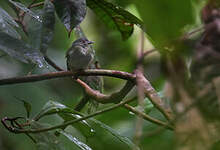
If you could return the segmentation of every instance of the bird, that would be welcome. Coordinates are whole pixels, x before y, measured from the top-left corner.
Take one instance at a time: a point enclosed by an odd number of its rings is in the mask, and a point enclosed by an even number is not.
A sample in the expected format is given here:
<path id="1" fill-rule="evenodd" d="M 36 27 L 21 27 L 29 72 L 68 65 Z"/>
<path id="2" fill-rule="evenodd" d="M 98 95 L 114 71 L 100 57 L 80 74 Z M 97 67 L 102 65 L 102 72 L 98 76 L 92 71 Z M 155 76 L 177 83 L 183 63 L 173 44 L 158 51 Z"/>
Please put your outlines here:
<path id="1" fill-rule="evenodd" d="M 67 69 L 73 72 L 86 69 L 97 69 L 97 59 L 95 56 L 95 52 L 91 46 L 94 42 L 88 40 L 87 38 L 83 37 L 74 41 L 71 46 L 66 53 L 67 63 Z M 87 83 L 92 89 L 101 91 L 102 93 L 103 81 L 102 77 L 98 76 L 87 76 L 79 78 L 86 83 Z M 77 111 L 81 111 L 81 110 L 89 101 L 90 106 L 88 108 L 88 113 L 90 113 L 94 111 L 94 110 L 98 108 L 98 103 L 95 101 L 90 99 L 90 97 L 85 93 L 84 92 L 84 96 L 74 109 Z"/>
<path id="2" fill-rule="evenodd" d="M 70 47 L 66 53 L 67 63 L 67 69 L 73 72 L 78 70 L 82 70 L 87 68 L 94 58 L 94 55 L 89 45 L 94 43 L 86 38 L 79 38 L 73 42 L 71 47 Z"/>

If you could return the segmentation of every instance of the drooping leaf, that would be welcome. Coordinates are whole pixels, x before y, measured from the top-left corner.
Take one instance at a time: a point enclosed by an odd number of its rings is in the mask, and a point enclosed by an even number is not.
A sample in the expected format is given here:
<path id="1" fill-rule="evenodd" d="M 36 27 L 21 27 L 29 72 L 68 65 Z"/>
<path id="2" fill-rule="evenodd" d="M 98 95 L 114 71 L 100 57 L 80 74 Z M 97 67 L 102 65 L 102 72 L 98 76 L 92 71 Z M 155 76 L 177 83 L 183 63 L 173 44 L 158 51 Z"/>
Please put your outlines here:
<path id="1" fill-rule="evenodd" d="M 27 114 L 27 118 L 31 117 L 30 116 L 30 113 L 32 108 L 31 104 L 25 100 L 21 99 L 17 97 L 15 97 L 16 99 L 22 102 Z"/>
<path id="2" fill-rule="evenodd" d="M 54 0 L 54 4 L 56 9 L 57 14 L 69 33 L 73 30 L 72 29 L 81 23 L 85 17 L 86 13 L 86 0 L 67 0 L 63 1 L 59 0 Z"/>
<path id="3" fill-rule="evenodd" d="M 36 142 L 36 144 L 37 150 L 65 150 L 63 144 L 59 141 L 58 137 L 56 137 L 54 133 L 50 131 L 46 132 L 42 132 L 33 134 L 31 134 Z M 32 121 L 30 125 L 31 125 L 31 129 L 35 129 L 35 130 L 44 128 L 49 127 L 51 127 L 47 124 L 43 124 L 38 122 Z"/>
<path id="4" fill-rule="evenodd" d="M 29 38 L 30 43 L 34 50 L 35 49 L 40 50 L 44 55 L 49 45 L 52 40 L 54 32 L 55 18 L 55 9 L 53 3 L 50 2 L 50 0 L 46 0 L 44 4 L 44 7 L 42 11 L 39 11 L 35 13 L 35 15 L 40 17 L 42 21 L 43 22 L 40 22 L 35 19 L 28 16 L 25 17 L 25 21 L 27 25 L 27 30 Z"/>
<path id="5" fill-rule="evenodd" d="M 140 28 L 144 29 L 143 22 L 139 19 L 127 11 L 118 6 L 116 6 L 111 3 L 107 2 L 103 0 L 87 0 L 87 4 L 89 8 L 91 8 L 100 19 L 109 27 L 113 29 L 117 29 L 121 34 L 123 39 L 125 40 L 129 38 L 133 32 L 133 25 L 135 24 L 139 26 Z"/>
<path id="6" fill-rule="evenodd" d="M 42 18 L 41 20 L 40 16 L 37 15 L 25 6 L 24 4 L 10 0 L 8 1 L 16 7 L 20 9 L 29 15 L 37 20 L 37 21 L 42 22 Z"/>
<path id="7" fill-rule="evenodd" d="M 18 25 L 9 14 L 0 7 L 0 31 L 4 32 L 13 37 L 19 39 L 21 38 L 19 34 L 17 32 L 13 27 L 19 27 Z"/>
<path id="8" fill-rule="evenodd" d="M 92 150 L 89 146 L 82 142 L 78 139 L 77 138 L 72 136 L 71 134 L 66 132 L 62 130 L 60 130 L 59 133 L 60 133 L 70 140 L 70 141 L 76 145 L 82 150 Z"/>
<path id="9" fill-rule="evenodd" d="M 68 121 L 80 118 L 82 117 L 79 113 L 71 109 L 60 103 L 52 101 L 48 101 L 44 106 L 40 112 L 35 118 L 35 120 L 37 120 L 45 116 L 54 114 L 58 114 L 65 122 Z M 93 130 L 92 128 L 87 121 L 84 120 L 77 123 L 73 124 L 73 127 L 77 129 L 83 133 L 85 135 L 83 136 L 89 137 L 93 135 Z"/>
<path id="10" fill-rule="evenodd" d="M 43 66 L 45 63 L 44 57 L 42 55 L 39 51 L 35 50 L 32 49 L 30 45 L 27 44 L 20 40 L 10 36 L 7 34 L 3 32 L 0 32 L 0 50 L 1 50 L 6 53 L 10 56 L 16 59 L 26 63 L 30 62 L 31 63 L 36 64 L 40 67 L 44 67 Z"/>

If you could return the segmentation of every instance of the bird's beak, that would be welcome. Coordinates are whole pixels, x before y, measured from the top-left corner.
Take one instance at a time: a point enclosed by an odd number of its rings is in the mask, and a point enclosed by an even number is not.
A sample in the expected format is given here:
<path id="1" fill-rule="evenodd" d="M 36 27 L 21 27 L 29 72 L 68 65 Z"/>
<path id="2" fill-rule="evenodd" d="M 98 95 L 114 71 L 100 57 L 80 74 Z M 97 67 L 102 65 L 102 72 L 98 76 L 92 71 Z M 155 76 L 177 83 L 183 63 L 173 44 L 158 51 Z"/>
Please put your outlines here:
<path id="1" fill-rule="evenodd" d="M 88 44 L 93 44 L 95 42 L 91 41 L 88 41 Z"/>

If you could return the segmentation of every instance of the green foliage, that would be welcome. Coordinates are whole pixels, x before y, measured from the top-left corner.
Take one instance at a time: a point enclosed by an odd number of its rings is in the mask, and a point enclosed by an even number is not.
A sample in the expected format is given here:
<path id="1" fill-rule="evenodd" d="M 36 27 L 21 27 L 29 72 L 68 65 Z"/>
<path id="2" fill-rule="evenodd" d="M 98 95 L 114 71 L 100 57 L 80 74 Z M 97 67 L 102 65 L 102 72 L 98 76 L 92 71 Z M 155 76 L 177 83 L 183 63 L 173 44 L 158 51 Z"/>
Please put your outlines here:
<path id="1" fill-rule="evenodd" d="M 135 24 L 142 28 L 143 28 L 143 22 L 133 15 L 127 11 L 123 9 L 119 6 L 116 6 L 111 3 L 107 2 L 103 0 L 87 0 L 87 4 L 95 13 L 106 25 L 112 29 L 114 29 L 118 30 L 121 34 L 123 39 L 125 40 L 129 38 L 133 32 L 134 28 L 133 25 Z"/>
<path id="2" fill-rule="evenodd" d="M 44 55 L 50 43 L 53 38 L 55 21 L 55 9 L 53 3 L 52 3 L 48 0 L 46 0 L 44 4 L 44 8 L 40 12 L 36 13 L 42 21 L 39 21 L 33 18 L 28 18 L 26 19 L 27 29 L 29 40 L 34 50 L 35 49 L 40 50 Z"/>
<path id="3" fill-rule="evenodd" d="M 26 63 L 30 62 L 36 64 L 38 64 L 39 67 L 42 67 L 45 62 L 44 63 L 44 59 L 41 53 L 37 50 L 33 50 L 31 46 L 25 43 L 21 40 L 15 38 L 3 32 L 0 32 L 0 50 L 4 51 L 6 53 L 12 57 L 13 57 L 21 61 Z"/>
<path id="4" fill-rule="evenodd" d="M 64 0 L 66 1 L 55 0 L 54 3 L 56 10 L 57 13 L 60 19 L 66 28 L 69 33 L 71 32 L 73 28 L 80 24 L 83 20 L 86 14 L 86 0 L 74 1 L 76 0 Z"/>
<path id="5" fill-rule="evenodd" d="M 118 2 L 125 6 L 129 5 L 133 2 L 137 8 L 142 20 L 123 8 L 105 0 L 84 0 L 80 1 L 72 0 L 53 0 L 55 1 L 45 0 L 43 7 L 30 8 L 26 5 L 31 1 L 15 1 L 9 0 L 10 4 L 19 9 L 14 9 L 17 16 L 9 15 L 11 12 L 4 8 L 0 8 L 0 50 L 15 59 L 25 63 L 35 64 L 40 67 L 47 66 L 44 57 L 49 49 L 50 56 L 59 55 L 54 58 L 58 63 L 64 60 L 64 54 L 60 55 L 61 51 L 51 46 L 55 31 L 62 44 L 66 42 L 58 36 L 65 31 L 60 28 L 59 32 L 56 27 L 57 23 L 56 19 L 59 19 L 70 35 L 71 31 L 83 21 L 86 15 L 86 6 L 88 6 L 103 23 L 109 28 L 119 32 L 122 38 L 126 43 L 119 42 L 118 37 L 111 33 L 108 40 L 102 39 L 107 37 L 105 33 L 109 32 L 103 29 L 101 25 L 93 23 L 92 16 L 85 31 L 90 33 L 93 29 L 101 41 L 94 41 L 102 48 L 99 54 L 101 57 L 105 55 L 109 64 L 114 64 L 110 67 L 118 69 L 128 70 L 134 67 L 125 68 L 122 64 L 135 62 L 136 55 L 133 51 L 134 46 L 134 42 L 127 39 L 133 34 L 135 25 L 144 31 L 155 47 L 163 47 L 171 44 L 175 45 L 174 41 L 180 37 L 185 26 L 194 23 L 194 8 L 192 7 L 191 0 L 180 1 L 176 0 L 162 0 L 158 1 L 144 0 Z M 71 143 L 75 149 L 86 150 L 120 149 L 125 150 L 133 149 L 135 145 L 130 139 L 133 135 L 133 127 L 134 115 L 128 115 L 128 112 L 123 112 L 120 108 L 117 112 L 105 114 L 99 118 L 102 122 L 92 118 L 77 122 L 67 127 L 54 131 L 29 134 L 35 141 L 38 150 L 54 149 L 59 150 L 65 150 L 69 148 L 64 143 L 67 141 Z M 38 105 L 33 107 L 27 102 L 22 100 L 24 106 L 29 120 L 31 110 L 41 107 L 36 116 L 32 118 L 30 129 L 37 130 L 54 126 L 54 122 L 47 124 L 39 123 L 44 119 L 51 118 L 58 122 L 63 123 L 81 118 L 86 115 L 75 111 L 72 108 L 76 101 L 72 99 L 73 93 L 78 95 L 78 91 L 72 88 L 72 84 L 67 87 L 69 81 L 63 81 L 61 82 L 54 81 L 52 82 L 42 83 L 42 86 L 34 85 L 33 90 L 39 90 L 33 92 L 33 97 L 38 97 L 40 94 L 45 100 L 49 97 L 55 97 L 63 100 L 65 104 L 69 103 L 70 107 L 54 101 L 49 101 L 42 107 Z M 153 149 L 155 143 L 158 144 L 159 149 L 164 146 L 159 146 L 160 142 L 171 147 L 172 138 L 173 134 L 162 134 L 163 137 L 155 136 L 146 141 L 142 139 L 142 145 L 143 149 Z M 156 113 L 152 111 L 153 107 L 152 103 L 146 98 L 145 113 L 154 115 L 162 120 L 163 118 Z M 147 131 L 158 128 L 147 122 L 143 129 Z M 19 70 L 23 75 L 31 69 L 19 64 L 23 70 Z M 112 79 L 106 87 L 113 87 L 115 83 L 119 83 L 117 79 L 114 83 Z M 1 95 L 9 95 L 2 88 L 0 91 Z M 20 87 L 16 86 L 12 88 L 21 88 L 25 92 L 25 85 Z M 116 55 L 121 58 L 114 63 Z M 14 90 L 14 94 L 20 94 L 19 90 Z M 23 17 L 18 15 L 20 12 L 24 12 Z M 39 69 L 40 74 L 46 70 Z M 25 27 L 21 25 L 21 22 L 25 23 Z M 22 28 L 25 34 L 21 34 Z M 65 62 L 60 65 L 66 66 Z M 111 127 L 109 126 L 114 126 L 117 131 Z M 42 91 L 48 94 L 43 95 Z M 104 64 L 104 68 L 109 65 Z M 103 123 L 107 121 L 109 125 Z M 68 90 L 72 92 L 67 94 Z M 56 18 L 55 13 L 57 14 L 58 18 Z M 61 46 L 67 47 L 66 44 Z M 58 43 L 57 39 L 54 43 Z M 135 35 L 134 39 L 138 37 Z M 121 51 L 125 49 L 128 51 Z M 17 23 L 14 18 L 19 22 Z M 69 97 L 65 96 L 69 94 Z"/>
<path id="6" fill-rule="evenodd" d="M 92 149 L 100 150 L 104 148 L 104 147 L 108 145 L 116 149 L 131 149 L 135 146 L 134 145 L 131 141 L 131 140 L 126 137 L 121 135 L 113 129 L 107 125 L 95 119 L 90 118 L 92 119 L 89 119 L 74 123 L 74 124 L 71 125 L 78 130 L 82 135 L 86 137 L 87 141 L 85 144 L 79 141 L 77 135 L 71 135 L 71 134 L 66 132 L 66 131 L 61 130 L 58 132 L 65 136 L 71 141 L 78 145 L 82 150 L 86 147 L 92 147 Z M 34 117 L 34 120 L 38 120 L 46 116 L 54 114 L 58 114 L 64 121 L 64 122 L 72 120 L 78 119 L 84 116 L 84 115 L 77 112 L 60 103 L 52 101 L 48 101 L 44 106 L 40 112 Z M 37 137 L 44 136 L 51 136 L 48 131 L 44 133 L 35 134 Z M 49 141 L 41 137 L 41 142 L 44 143 Z M 39 127 L 34 129 L 41 129 L 46 127 L 44 126 L 37 126 Z M 49 139 L 52 137 L 48 137 Z"/>
<path id="7" fill-rule="evenodd" d="M 135 3 L 140 14 L 143 19 L 146 31 L 149 36 L 155 41 L 157 45 L 155 46 L 163 46 L 168 45 L 173 42 L 175 42 L 180 35 L 182 35 L 182 29 L 187 25 L 194 23 L 193 16 L 193 10 L 191 0 L 186 0 L 182 1 L 176 0 L 160 0 L 156 1 L 148 0 L 138 0 L 140 1 L 135 1 Z"/>
<path id="8" fill-rule="evenodd" d="M 13 27 L 19 27 L 19 26 L 8 13 L 1 8 L 0 9 L 0 31 L 3 32 L 4 32 L 13 37 L 19 39 L 21 38 L 19 34 L 17 32 Z"/>

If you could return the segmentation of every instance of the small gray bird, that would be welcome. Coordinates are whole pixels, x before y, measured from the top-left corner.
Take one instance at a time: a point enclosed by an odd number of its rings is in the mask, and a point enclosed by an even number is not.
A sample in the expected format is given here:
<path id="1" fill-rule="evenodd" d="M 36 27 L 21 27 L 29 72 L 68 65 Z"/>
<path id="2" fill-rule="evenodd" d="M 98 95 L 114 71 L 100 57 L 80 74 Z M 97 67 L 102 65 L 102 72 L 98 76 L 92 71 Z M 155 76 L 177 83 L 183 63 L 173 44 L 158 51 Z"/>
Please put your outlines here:
<path id="1" fill-rule="evenodd" d="M 73 42 L 73 43 L 71 47 L 67 52 L 66 54 L 67 62 L 67 69 L 73 72 L 78 70 L 87 69 L 97 69 L 96 65 L 97 61 L 95 56 L 95 52 L 90 45 L 90 44 L 94 43 L 85 38 L 80 38 Z M 99 90 L 102 93 L 103 81 L 102 77 L 96 76 L 88 76 L 86 77 L 81 77 L 80 79 L 82 80 L 95 90 Z M 91 112 L 93 109 L 98 107 L 98 103 L 97 102 L 93 100 L 88 100 L 90 99 L 88 95 L 85 94 L 81 101 L 79 102 L 75 108 L 75 110 L 80 111 L 85 105 L 88 101 L 90 102 L 91 106 L 90 108 L 89 106 L 88 112 Z"/>
<path id="2" fill-rule="evenodd" d="M 90 44 L 94 43 L 85 38 L 80 38 L 73 42 L 73 43 L 71 47 L 67 52 L 66 54 L 67 62 L 67 69 L 71 71 L 75 71 L 83 69 L 86 69 L 90 63 L 91 63 L 94 58 L 94 55 L 90 48 L 89 44 Z"/>

